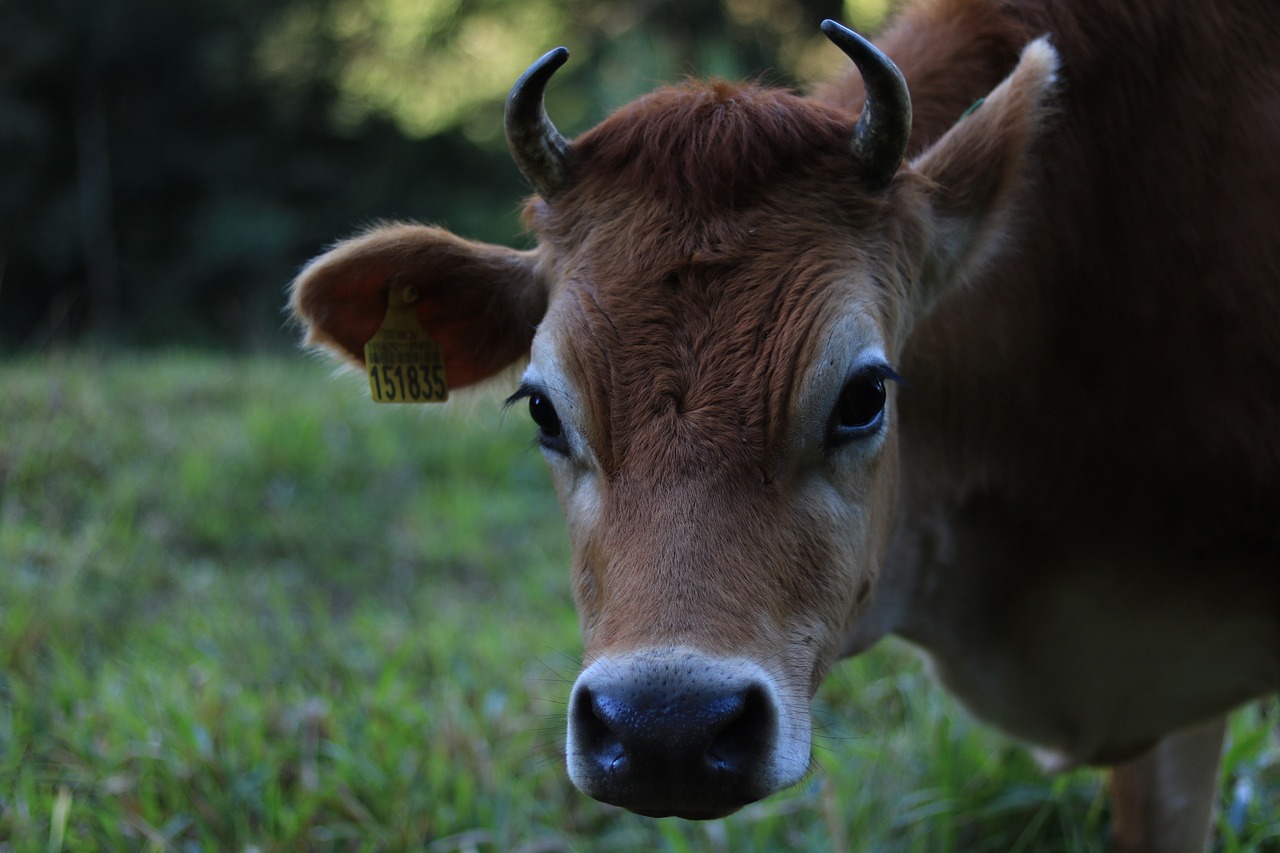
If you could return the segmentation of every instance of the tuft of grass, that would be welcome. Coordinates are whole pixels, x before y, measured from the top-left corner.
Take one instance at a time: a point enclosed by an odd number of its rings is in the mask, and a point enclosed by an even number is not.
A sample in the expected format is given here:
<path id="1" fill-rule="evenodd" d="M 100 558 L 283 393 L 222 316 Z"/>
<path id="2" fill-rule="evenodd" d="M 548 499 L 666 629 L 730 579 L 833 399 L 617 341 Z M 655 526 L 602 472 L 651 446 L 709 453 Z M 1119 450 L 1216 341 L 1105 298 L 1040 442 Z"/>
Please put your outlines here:
<path id="1" fill-rule="evenodd" d="M 814 701 L 816 771 L 805 783 L 719 822 L 650 821 L 585 799 L 566 782 L 561 755 L 565 700 L 579 661 L 562 518 L 525 422 L 503 419 L 495 399 L 479 398 L 468 417 L 447 409 L 371 405 L 358 379 L 331 379 L 329 368 L 302 359 L 88 353 L 0 365 L 0 850 L 593 850 L 1076 851 L 1096 849 L 1109 820 L 1099 773 L 1044 777 L 1020 748 L 972 721 L 932 685 L 907 646 L 891 642 L 839 667 Z M 1224 763 L 1218 846 L 1223 851 L 1280 850 L 1280 755 L 1272 702 L 1236 714 Z"/>

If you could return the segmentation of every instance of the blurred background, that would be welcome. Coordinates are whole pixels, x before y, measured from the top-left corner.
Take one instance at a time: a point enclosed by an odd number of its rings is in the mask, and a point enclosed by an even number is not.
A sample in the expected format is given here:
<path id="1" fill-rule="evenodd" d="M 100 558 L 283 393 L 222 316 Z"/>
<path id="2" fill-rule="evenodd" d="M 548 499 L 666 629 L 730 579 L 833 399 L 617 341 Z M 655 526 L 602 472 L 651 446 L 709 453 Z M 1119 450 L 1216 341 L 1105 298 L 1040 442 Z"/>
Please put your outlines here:
<path id="1" fill-rule="evenodd" d="M 549 109 L 563 131 L 579 133 L 615 108 L 659 83 L 686 76 L 759 77 L 769 82 L 800 87 L 843 68 L 843 57 L 824 42 L 817 25 L 824 16 L 874 30 L 893 0 L 185 0 L 0 0 L 0 352 L 31 352 L 70 344 L 274 348 L 291 343 L 282 312 L 284 288 L 298 267 L 330 242 L 378 219 L 404 218 L 440 224 L 471 237 L 515 245 L 524 243 L 515 212 L 527 190 L 507 155 L 501 132 L 501 105 L 512 82 L 541 52 L 563 43 L 574 53 L 548 95 Z"/>

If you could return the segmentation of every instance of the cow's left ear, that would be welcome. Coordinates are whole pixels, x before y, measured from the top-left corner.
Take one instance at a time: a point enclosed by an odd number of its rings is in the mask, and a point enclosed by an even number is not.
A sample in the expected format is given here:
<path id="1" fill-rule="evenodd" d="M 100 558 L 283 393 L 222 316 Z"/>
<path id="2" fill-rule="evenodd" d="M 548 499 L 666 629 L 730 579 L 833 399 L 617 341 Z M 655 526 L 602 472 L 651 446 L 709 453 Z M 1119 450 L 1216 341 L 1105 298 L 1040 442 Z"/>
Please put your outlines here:
<path id="1" fill-rule="evenodd" d="M 358 365 L 364 364 L 364 346 L 380 328 L 386 314 L 391 286 L 411 286 L 416 293 L 415 312 L 425 332 L 440 345 L 451 389 L 481 382 L 528 355 L 534 333 L 547 308 L 548 290 L 539 271 L 538 250 L 523 252 L 494 245 L 465 240 L 441 229 L 418 225 L 383 225 L 339 244 L 306 266 L 291 285 L 291 308 L 307 329 L 306 344 L 322 347 Z"/>
<path id="2" fill-rule="evenodd" d="M 1030 176 L 1029 152 L 1052 110 L 1051 101 L 1059 64 L 1058 54 L 1044 36 L 1028 44 L 1011 74 L 943 136 L 910 163 L 911 170 L 925 177 L 931 210 L 927 255 L 929 261 L 918 308 L 923 314 L 947 288 L 972 276 L 989 260 L 998 255 L 1014 223 L 1021 193 Z"/>

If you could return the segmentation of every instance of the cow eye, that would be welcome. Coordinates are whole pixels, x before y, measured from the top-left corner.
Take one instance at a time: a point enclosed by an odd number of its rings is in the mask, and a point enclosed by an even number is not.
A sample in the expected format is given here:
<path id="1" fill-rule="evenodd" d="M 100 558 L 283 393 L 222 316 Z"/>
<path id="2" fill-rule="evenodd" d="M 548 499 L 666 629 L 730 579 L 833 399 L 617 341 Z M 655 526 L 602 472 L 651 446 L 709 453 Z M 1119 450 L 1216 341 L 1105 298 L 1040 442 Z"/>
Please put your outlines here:
<path id="1" fill-rule="evenodd" d="M 539 428 L 543 439 L 553 439 L 561 436 L 562 426 L 558 415 L 553 405 L 547 397 L 539 393 L 534 393 L 529 396 L 529 409 L 530 415 Z"/>
<path id="2" fill-rule="evenodd" d="M 882 424 L 887 396 L 885 385 L 886 379 L 896 377 L 886 368 L 872 368 L 858 373 L 847 381 L 833 411 L 828 431 L 828 445 L 834 447 L 856 439 L 874 434 Z"/>
<path id="3" fill-rule="evenodd" d="M 559 415 L 549 397 L 535 385 L 522 384 L 516 392 L 506 400 L 505 406 L 509 407 L 521 400 L 527 400 L 528 409 L 531 417 L 539 428 L 537 443 L 545 450 L 568 456 L 570 451 Z"/>

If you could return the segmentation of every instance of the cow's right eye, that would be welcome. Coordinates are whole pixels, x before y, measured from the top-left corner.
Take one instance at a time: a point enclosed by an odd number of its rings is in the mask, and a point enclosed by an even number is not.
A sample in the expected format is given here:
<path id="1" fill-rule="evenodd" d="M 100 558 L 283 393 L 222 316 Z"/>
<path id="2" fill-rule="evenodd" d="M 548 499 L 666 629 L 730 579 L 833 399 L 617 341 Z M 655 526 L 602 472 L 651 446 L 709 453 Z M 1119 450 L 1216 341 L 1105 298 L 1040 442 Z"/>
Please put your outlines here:
<path id="1" fill-rule="evenodd" d="M 536 385 L 525 383 L 506 401 L 505 406 L 510 406 L 521 400 L 527 400 L 530 416 L 539 428 L 537 442 L 544 450 L 568 456 L 570 451 L 559 415 L 549 397 Z"/>
<path id="2" fill-rule="evenodd" d="M 542 438 L 552 439 L 559 438 L 562 432 L 562 426 L 558 415 L 553 405 L 548 398 L 539 393 L 534 393 L 529 396 L 529 411 L 532 418 L 539 428 Z"/>

